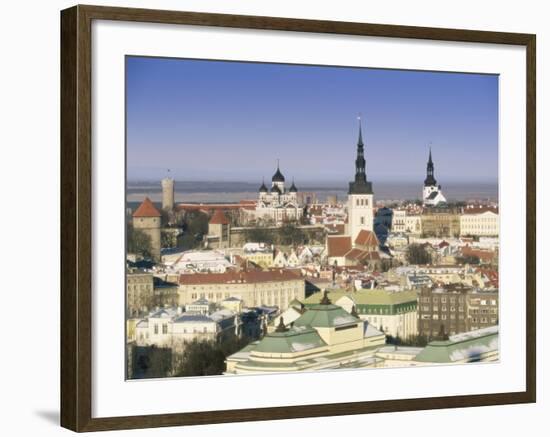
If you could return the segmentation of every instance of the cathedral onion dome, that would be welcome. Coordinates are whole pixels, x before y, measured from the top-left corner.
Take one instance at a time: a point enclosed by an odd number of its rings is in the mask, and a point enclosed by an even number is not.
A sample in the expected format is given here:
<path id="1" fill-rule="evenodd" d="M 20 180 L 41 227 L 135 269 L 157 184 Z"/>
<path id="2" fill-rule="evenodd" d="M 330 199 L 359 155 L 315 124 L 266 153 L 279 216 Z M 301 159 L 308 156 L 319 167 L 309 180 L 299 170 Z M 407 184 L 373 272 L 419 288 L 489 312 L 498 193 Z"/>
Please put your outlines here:
<path id="1" fill-rule="evenodd" d="M 260 188 L 259 187 L 259 192 L 265 193 L 269 191 L 268 190 L 264 182 L 262 182 L 262 184 Z"/>
<path id="2" fill-rule="evenodd" d="M 274 174 L 272 178 L 272 182 L 285 182 L 285 179 L 279 168 L 279 164 L 278 163 L 276 173 Z"/>
<path id="3" fill-rule="evenodd" d="M 274 192 L 275 192 L 279 194 L 281 194 L 281 190 L 280 189 L 277 185 L 273 185 L 271 189 L 272 194 Z"/>
<path id="4" fill-rule="evenodd" d="M 295 185 L 294 181 L 293 181 L 291 186 L 289 190 L 289 192 L 296 193 L 298 191 Z"/>

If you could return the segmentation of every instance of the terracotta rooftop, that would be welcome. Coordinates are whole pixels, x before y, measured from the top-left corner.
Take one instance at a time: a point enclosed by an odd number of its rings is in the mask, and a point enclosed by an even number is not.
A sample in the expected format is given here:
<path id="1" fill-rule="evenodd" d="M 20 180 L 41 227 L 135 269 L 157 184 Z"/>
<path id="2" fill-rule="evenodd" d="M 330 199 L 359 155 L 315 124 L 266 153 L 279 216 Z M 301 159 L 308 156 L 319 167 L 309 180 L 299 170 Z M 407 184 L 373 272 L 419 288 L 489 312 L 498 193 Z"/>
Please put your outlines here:
<path id="1" fill-rule="evenodd" d="M 327 236 L 327 240 L 328 256 L 331 257 L 342 257 L 351 250 L 352 246 L 351 241 L 351 237 L 347 236 Z"/>
<path id="2" fill-rule="evenodd" d="M 374 232 L 367 230 L 362 230 L 360 231 L 355 240 L 355 245 L 365 246 L 370 247 L 377 247 L 379 246 L 379 242 Z"/>
<path id="3" fill-rule="evenodd" d="M 463 213 L 466 214 L 481 214 L 485 212 L 494 212 L 492 213 L 497 214 L 499 213 L 499 209 L 494 207 L 473 207 L 469 208 L 464 208 Z"/>
<path id="4" fill-rule="evenodd" d="M 228 219 L 224 213 L 222 209 L 216 209 L 209 222 L 209 224 L 228 224 L 230 223 Z"/>
<path id="5" fill-rule="evenodd" d="M 185 285 L 206 284 L 221 284 L 244 283 L 253 283 L 268 282 L 287 281 L 298 280 L 302 279 L 300 275 L 297 271 L 293 271 L 282 269 L 275 269 L 268 271 L 261 271 L 257 270 L 237 272 L 213 273 L 182 274 L 179 278 L 179 284 Z"/>
<path id="6" fill-rule="evenodd" d="M 159 217 L 162 215 L 147 196 L 133 214 L 133 217 Z"/>
<path id="7" fill-rule="evenodd" d="M 367 251 L 356 248 L 354 248 L 345 255 L 345 258 L 348 259 L 359 261 L 374 260 L 380 260 L 379 252 L 375 251 Z"/>
<path id="8" fill-rule="evenodd" d="M 481 260 L 486 262 L 490 262 L 496 257 L 496 253 L 495 252 L 479 249 L 472 248 L 469 246 L 465 246 L 460 249 L 462 250 L 461 251 L 463 256 L 473 256 L 477 257 Z"/>

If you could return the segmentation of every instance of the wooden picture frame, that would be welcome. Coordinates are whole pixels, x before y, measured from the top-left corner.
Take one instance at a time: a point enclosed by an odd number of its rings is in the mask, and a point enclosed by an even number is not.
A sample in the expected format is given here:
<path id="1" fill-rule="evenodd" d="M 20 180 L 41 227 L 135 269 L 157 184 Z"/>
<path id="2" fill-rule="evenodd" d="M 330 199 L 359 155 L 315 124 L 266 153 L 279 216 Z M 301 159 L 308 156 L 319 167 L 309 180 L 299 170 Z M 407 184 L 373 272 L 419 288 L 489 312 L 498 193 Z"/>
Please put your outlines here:
<path id="1" fill-rule="evenodd" d="M 535 75 L 536 35 L 526 34 L 327 21 L 202 13 L 87 6 L 77 6 L 61 11 L 61 286 L 61 426 L 78 432 L 168 426 L 344 415 L 536 402 L 536 233 L 535 96 L 536 82 Z M 91 28 L 93 20 L 106 20 L 305 32 L 462 42 L 487 43 L 522 46 L 526 48 L 526 121 L 527 167 L 526 304 L 526 390 L 521 392 L 376 401 L 262 408 L 203 412 L 92 418 L 92 271 L 92 218 L 91 209 L 92 199 L 91 112 L 92 100 L 91 85 L 92 51 Z"/>

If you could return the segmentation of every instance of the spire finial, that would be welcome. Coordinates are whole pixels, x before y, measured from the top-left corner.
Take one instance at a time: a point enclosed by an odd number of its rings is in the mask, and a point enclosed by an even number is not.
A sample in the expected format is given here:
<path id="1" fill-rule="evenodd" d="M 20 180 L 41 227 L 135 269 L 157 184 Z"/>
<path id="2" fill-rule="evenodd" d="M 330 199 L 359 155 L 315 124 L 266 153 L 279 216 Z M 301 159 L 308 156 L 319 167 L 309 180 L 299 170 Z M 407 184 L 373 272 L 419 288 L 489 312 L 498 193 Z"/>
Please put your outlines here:
<path id="1" fill-rule="evenodd" d="M 277 158 L 277 159 L 277 169 L 279 169 L 280 165 L 279 166 L 280 162 L 279 158 Z"/>
<path id="2" fill-rule="evenodd" d="M 363 145 L 362 134 L 362 128 L 361 117 L 361 113 L 359 113 L 357 118 L 358 120 L 359 128 L 359 132 L 358 145 Z"/>
<path id="3" fill-rule="evenodd" d="M 285 325 L 283 317 L 281 316 L 279 321 L 279 325 L 276 328 L 275 332 L 285 332 L 288 330 Z"/>
<path id="4" fill-rule="evenodd" d="M 330 305 L 331 303 L 330 299 L 328 297 L 328 289 L 325 289 L 323 295 L 323 296 L 320 302 L 321 305 Z"/>
<path id="5" fill-rule="evenodd" d="M 429 147 L 429 162 L 432 163 L 432 143 L 430 140 Z"/>

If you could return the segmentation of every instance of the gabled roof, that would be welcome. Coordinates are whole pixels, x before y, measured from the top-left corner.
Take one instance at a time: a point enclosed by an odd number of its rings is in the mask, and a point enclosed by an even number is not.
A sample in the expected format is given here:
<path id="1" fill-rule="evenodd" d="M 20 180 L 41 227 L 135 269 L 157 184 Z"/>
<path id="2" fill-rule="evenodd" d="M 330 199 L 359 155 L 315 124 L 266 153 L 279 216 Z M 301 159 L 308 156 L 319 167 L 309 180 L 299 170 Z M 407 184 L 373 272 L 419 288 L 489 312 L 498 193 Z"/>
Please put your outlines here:
<path id="1" fill-rule="evenodd" d="M 161 217 L 161 214 L 148 197 L 147 196 L 133 214 L 133 217 Z"/>
<path id="2" fill-rule="evenodd" d="M 328 256 L 331 257 L 343 257 L 352 249 L 351 238 L 350 236 L 327 236 L 327 240 Z"/>
<path id="3" fill-rule="evenodd" d="M 376 251 L 367 251 L 356 248 L 354 248 L 345 255 L 345 258 L 348 259 L 358 261 L 363 261 L 367 260 L 376 261 L 380 260 L 380 254 Z"/>
<path id="4" fill-rule="evenodd" d="M 224 213 L 221 209 L 217 209 L 212 216 L 209 222 L 209 224 L 228 224 L 230 223 L 228 219 Z"/>
<path id="5" fill-rule="evenodd" d="M 355 240 L 355 245 L 367 246 L 378 247 L 379 245 L 379 241 L 374 232 L 369 230 L 364 230 L 364 229 L 360 231 Z"/>

